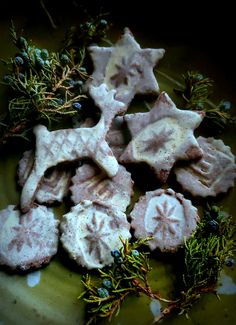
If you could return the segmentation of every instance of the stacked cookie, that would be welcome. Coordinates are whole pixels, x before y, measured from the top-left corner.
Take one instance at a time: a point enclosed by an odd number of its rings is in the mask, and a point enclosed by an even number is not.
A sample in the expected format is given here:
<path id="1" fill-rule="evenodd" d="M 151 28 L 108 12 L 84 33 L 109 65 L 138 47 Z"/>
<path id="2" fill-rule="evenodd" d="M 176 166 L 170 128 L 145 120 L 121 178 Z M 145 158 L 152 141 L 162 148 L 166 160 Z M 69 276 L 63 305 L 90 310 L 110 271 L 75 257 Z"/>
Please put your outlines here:
<path id="1" fill-rule="evenodd" d="M 121 239 L 131 239 L 131 227 L 136 238 L 153 237 L 149 244 L 151 250 L 158 249 L 164 252 L 173 252 L 183 245 L 185 239 L 189 238 L 198 225 L 199 217 L 196 208 L 181 194 L 169 189 L 157 189 L 142 196 L 134 206 L 129 218 L 124 212 L 130 204 L 133 191 L 132 175 L 124 168 L 128 164 L 147 164 L 160 184 L 166 184 L 170 173 L 174 170 L 179 183 L 194 196 L 213 196 L 226 191 L 233 186 L 236 170 L 235 159 L 229 148 L 220 140 L 200 138 L 195 139 L 194 132 L 204 118 L 204 113 L 182 110 L 177 108 L 166 92 L 159 93 L 159 86 L 153 72 L 153 68 L 164 55 L 164 49 L 142 49 L 135 40 L 131 32 L 126 28 L 120 40 L 112 47 L 90 46 L 89 51 L 94 64 L 94 71 L 86 86 L 86 90 L 96 106 L 101 110 L 100 120 L 95 125 L 90 120 L 75 128 L 52 131 L 41 125 L 35 126 L 36 146 L 35 151 L 25 152 L 19 164 L 18 175 L 19 183 L 22 188 L 20 208 L 10 206 L 0 212 L 0 263 L 14 269 L 26 270 L 49 262 L 52 256 L 56 254 L 59 237 L 64 248 L 72 259 L 80 265 L 89 269 L 103 267 L 112 263 L 111 251 L 122 246 Z M 125 114 L 130 103 L 136 94 L 158 96 L 151 110 L 145 113 Z M 72 205 L 70 212 L 64 215 L 60 224 L 60 234 L 58 229 L 59 223 L 50 209 L 43 205 L 63 201 L 65 196 L 70 196 Z M 74 170 L 70 167 L 69 162 L 83 162 Z M 175 166 L 178 161 L 186 162 L 180 167 Z M 127 131 L 131 138 L 127 141 L 126 136 Z"/>

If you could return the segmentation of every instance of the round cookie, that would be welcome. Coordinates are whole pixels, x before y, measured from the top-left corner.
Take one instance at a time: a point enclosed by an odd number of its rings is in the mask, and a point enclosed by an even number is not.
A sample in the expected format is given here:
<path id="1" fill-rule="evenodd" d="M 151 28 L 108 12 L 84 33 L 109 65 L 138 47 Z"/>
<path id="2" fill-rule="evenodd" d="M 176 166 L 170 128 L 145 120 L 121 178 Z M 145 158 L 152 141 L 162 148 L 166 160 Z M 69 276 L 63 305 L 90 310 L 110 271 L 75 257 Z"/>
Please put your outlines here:
<path id="1" fill-rule="evenodd" d="M 113 260 L 110 252 L 114 249 L 119 249 L 122 245 L 120 238 L 121 237 L 125 240 L 130 238 L 131 236 L 129 231 L 130 227 L 125 214 L 118 209 L 109 207 L 99 202 L 85 200 L 73 207 L 71 211 L 64 216 L 61 223 L 61 229 L 62 233 L 61 237 L 61 241 L 64 248 L 69 254 L 71 258 L 75 260 L 78 264 L 89 269 L 100 268 L 112 264 Z"/>
<path id="2" fill-rule="evenodd" d="M 134 236 L 139 239 L 143 239 L 152 235 L 153 239 L 149 241 L 149 246 L 151 250 L 158 248 L 163 252 L 173 252 L 177 250 L 179 246 L 184 245 L 184 239 L 188 239 L 197 226 L 199 219 L 196 208 L 192 205 L 190 200 L 185 199 L 182 194 L 174 192 L 172 189 L 160 189 L 148 192 L 143 196 L 139 200 L 135 205 L 133 210 L 130 215 L 132 219 L 131 226 L 134 230 Z"/>
<path id="3" fill-rule="evenodd" d="M 13 270 L 15 269 L 24 271 L 33 268 L 38 268 L 51 260 L 52 256 L 57 253 L 58 243 L 58 225 L 59 221 L 56 220 L 51 210 L 44 206 L 38 206 L 29 210 L 26 214 L 22 215 L 20 211 L 14 205 L 10 205 L 5 209 L 0 211 L 0 264 L 8 267 Z"/>
<path id="4" fill-rule="evenodd" d="M 186 166 L 177 167 L 174 169 L 177 180 L 185 190 L 189 192 L 194 196 L 204 197 L 211 196 L 215 196 L 221 193 L 225 193 L 229 188 L 234 186 L 234 180 L 236 176 L 236 169 L 235 158 L 230 149 L 230 147 L 225 145 L 222 140 L 213 139 L 213 137 L 207 138 L 201 136 L 197 138 L 199 145 L 203 152 L 203 157 L 199 160 L 193 162 Z"/>
<path id="5" fill-rule="evenodd" d="M 81 167 L 77 168 L 75 176 L 72 179 L 72 184 L 73 184 L 70 188 L 72 195 L 71 200 L 76 204 L 83 200 L 92 200 L 90 201 L 98 200 L 108 205 L 116 207 L 124 212 L 129 204 L 131 199 L 133 184 L 130 173 L 123 166 L 119 165 L 118 173 L 112 178 L 108 178 L 106 174 L 99 169 L 96 165 L 85 163 Z"/>

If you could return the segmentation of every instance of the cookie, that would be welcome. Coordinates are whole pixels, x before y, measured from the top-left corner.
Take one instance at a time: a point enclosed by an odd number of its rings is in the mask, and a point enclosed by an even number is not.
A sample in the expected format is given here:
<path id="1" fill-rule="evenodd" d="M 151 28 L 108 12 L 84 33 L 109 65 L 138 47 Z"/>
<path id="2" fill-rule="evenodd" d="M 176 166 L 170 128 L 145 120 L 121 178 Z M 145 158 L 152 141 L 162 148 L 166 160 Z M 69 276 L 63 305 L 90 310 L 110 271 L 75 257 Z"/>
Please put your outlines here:
<path id="1" fill-rule="evenodd" d="M 184 240 L 189 238 L 194 230 L 196 229 L 199 219 L 197 209 L 192 205 L 190 200 L 185 199 L 182 194 L 174 192 L 172 189 L 159 189 L 151 192 L 146 192 L 145 196 L 140 197 L 139 201 L 135 205 L 133 210 L 130 215 L 132 220 L 131 226 L 134 230 L 134 236 L 139 239 L 142 239 L 151 236 L 154 238 L 148 243 L 151 250 L 158 249 L 163 252 L 175 252 L 178 248 L 184 244 Z"/>
<path id="2" fill-rule="evenodd" d="M 124 212 L 129 204 L 131 199 L 133 184 L 130 173 L 126 171 L 124 167 L 120 165 L 118 172 L 113 178 L 108 178 L 106 174 L 100 170 L 94 165 L 90 164 L 85 164 L 77 169 L 75 175 L 72 179 L 72 184 L 73 184 L 70 188 L 72 194 L 71 199 L 76 204 L 83 200 L 92 200 L 90 201 L 98 200 L 112 207 L 113 206 Z"/>
<path id="3" fill-rule="evenodd" d="M 200 158 L 203 154 L 193 133 L 194 129 L 198 127 L 203 118 L 203 113 L 177 109 L 174 103 L 165 92 L 162 92 L 155 103 L 152 109 L 146 113 L 127 114 L 123 117 L 128 126 L 132 139 L 119 159 L 119 163 L 146 163 L 151 167 L 160 182 L 165 183 L 175 162 L 179 160 L 188 160 Z"/>
<path id="4" fill-rule="evenodd" d="M 226 146 L 223 141 L 212 138 L 205 138 L 201 136 L 197 138 L 199 145 L 203 152 L 203 157 L 199 160 L 191 163 L 185 166 L 175 168 L 174 171 L 176 175 L 176 180 L 180 183 L 184 190 L 190 192 L 193 196 L 204 197 L 210 196 L 214 197 L 220 193 L 224 193 L 228 191 L 228 189 L 234 186 L 234 180 L 236 176 L 236 170 L 235 157 L 232 153 L 230 147 Z"/>
<path id="5" fill-rule="evenodd" d="M 129 231 L 130 227 L 125 214 L 118 209 L 109 207 L 101 203 L 85 200 L 73 207 L 71 211 L 65 215 L 63 217 L 61 224 L 61 241 L 64 248 L 69 254 L 70 257 L 78 263 L 78 265 L 85 267 L 88 269 L 100 268 L 112 264 L 113 260 L 110 252 L 114 249 L 119 249 L 122 245 L 120 238 L 120 236 L 125 240 L 130 238 L 131 236 Z"/>
<path id="6" fill-rule="evenodd" d="M 89 128 L 64 129 L 53 131 L 49 131 L 45 126 L 41 125 L 34 127 L 34 131 L 36 138 L 36 145 L 34 165 L 27 180 L 24 185 L 21 196 L 21 208 L 23 212 L 28 211 L 32 205 L 35 197 L 36 192 L 45 173 L 48 168 L 53 167 L 61 163 L 76 161 L 86 158 L 90 158 L 111 177 L 115 176 L 118 171 L 118 163 L 107 143 L 105 139 L 107 126 L 103 114 L 98 122 L 94 127 Z"/>
<path id="7" fill-rule="evenodd" d="M 115 116 L 118 115 L 122 114 L 126 112 L 128 108 L 129 107 L 122 102 L 115 99 L 116 90 L 114 89 L 109 90 L 106 84 L 102 82 L 102 84 L 96 87 L 92 85 L 90 86 L 89 91 L 90 95 L 93 99 L 95 103 L 100 109 L 105 120 L 105 123 L 107 127 L 107 130 L 109 130 L 111 124 Z"/>
<path id="8" fill-rule="evenodd" d="M 71 169 L 64 169 L 57 167 L 52 169 L 49 173 L 45 174 L 37 191 L 35 198 L 37 202 L 42 203 L 46 203 L 51 204 L 56 201 L 58 202 L 62 202 L 63 198 L 68 194 L 72 173 Z M 23 187 L 30 173 L 34 163 L 34 154 L 32 150 L 24 152 L 23 156 L 18 165 L 18 181 L 19 185 Z"/>
<path id="9" fill-rule="evenodd" d="M 131 32 L 128 28 L 125 28 L 122 36 L 113 47 L 106 47 L 90 46 L 88 50 L 91 56 L 94 66 L 94 71 L 90 82 L 88 83 L 95 85 L 99 85 L 105 82 L 108 86 L 109 89 L 116 89 L 116 99 L 120 100 L 128 105 L 136 94 L 146 94 L 159 95 L 159 86 L 153 72 L 154 67 L 164 55 L 165 51 L 164 49 L 153 49 L 149 48 L 143 49 L 139 45 L 134 38 Z"/>
<path id="10" fill-rule="evenodd" d="M 39 268 L 44 264 L 49 262 L 53 256 L 57 253 L 58 243 L 58 226 L 59 222 L 55 219 L 52 211 L 44 206 L 38 206 L 30 210 L 22 216 L 20 211 L 14 205 L 10 205 L 5 209 L 0 211 L 0 265 L 4 265 L 12 270 L 18 270 L 25 271 L 32 268 Z"/>

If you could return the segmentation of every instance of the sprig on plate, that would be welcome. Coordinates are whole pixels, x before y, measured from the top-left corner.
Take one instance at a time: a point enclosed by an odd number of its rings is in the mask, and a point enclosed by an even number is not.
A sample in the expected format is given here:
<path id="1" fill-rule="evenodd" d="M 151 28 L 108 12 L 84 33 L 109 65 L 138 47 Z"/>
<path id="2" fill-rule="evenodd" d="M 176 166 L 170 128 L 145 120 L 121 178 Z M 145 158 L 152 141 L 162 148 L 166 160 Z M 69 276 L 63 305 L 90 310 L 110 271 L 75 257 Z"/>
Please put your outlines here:
<path id="1" fill-rule="evenodd" d="M 89 77 L 85 66 L 86 52 L 86 48 L 89 42 L 95 39 L 98 40 L 105 35 L 105 31 L 108 27 L 107 22 L 104 20 L 95 23 L 90 21 L 84 23 L 90 31 L 88 34 L 84 32 L 80 35 L 86 35 L 79 41 L 79 47 L 68 38 L 68 42 L 62 51 L 49 53 L 48 49 L 41 49 L 30 43 L 22 36 L 17 35 L 13 22 L 10 30 L 13 43 L 17 48 L 17 52 L 14 57 L 7 60 L 2 60 L 7 67 L 9 72 L 4 77 L 2 83 L 13 90 L 12 97 L 9 101 L 8 110 L 6 114 L 0 117 L 0 144 L 7 142 L 9 138 L 18 136 L 27 139 L 30 137 L 30 132 L 35 124 L 40 123 L 46 123 L 50 126 L 53 121 L 59 122 L 64 120 L 66 116 L 70 117 L 81 112 L 81 103 L 86 97 L 83 93 L 83 85 Z"/>
<path id="2" fill-rule="evenodd" d="M 184 85 L 183 89 L 174 89 L 175 93 L 181 96 L 185 103 L 185 109 L 200 110 L 205 112 L 205 118 L 212 122 L 222 129 L 229 123 L 235 122 L 230 113 L 231 103 L 226 100 L 222 100 L 217 106 L 208 101 L 211 94 L 211 89 L 213 85 L 213 80 L 209 78 L 204 76 L 200 73 L 196 71 L 187 71 L 187 73 L 182 75 L 184 81 Z"/>
<path id="3" fill-rule="evenodd" d="M 222 269 L 224 265 L 233 266 L 233 255 L 236 250 L 236 240 L 235 236 L 236 232 L 236 227 L 232 217 L 228 215 L 216 206 L 210 206 L 209 204 L 204 212 L 204 216 L 199 225 L 197 230 L 188 241 L 185 242 L 184 253 L 184 271 L 182 275 L 182 285 L 179 290 L 179 298 L 177 302 L 168 304 L 168 306 L 162 310 L 162 314 L 156 318 L 156 322 L 160 321 L 163 318 L 175 312 L 184 313 L 187 315 L 193 304 L 198 301 L 203 294 L 208 293 L 212 293 L 216 294 L 216 286 Z"/>
<path id="4" fill-rule="evenodd" d="M 113 266 L 98 270 L 98 274 L 96 282 L 91 280 L 91 278 L 88 273 L 84 277 L 83 282 L 85 290 L 77 299 L 83 299 L 86 303 L 86 308 L 87 324 L 93 323 L 102 318 L 108 318 L 110 321 L 113 316 L 118 315 L 122 304 L 126 297 L 130 295 L 136 295 L 141 293 L 146 295 L 153 299 L 157 299 L 166 302 L 171 302 L 161 297 L 159 293 L 153 292 L 148 282 L 148 274 L 151 270 L 148 257 L 148 252 L 140 252 L 142 251 L 137 249 L 146 244 L 152 238 L 147 238 L 143 240 L 138 240 L 131 243 L 121 239 L 122 243 L 122 247 L 118 250 L 111 251 L 114 261 Z"/>

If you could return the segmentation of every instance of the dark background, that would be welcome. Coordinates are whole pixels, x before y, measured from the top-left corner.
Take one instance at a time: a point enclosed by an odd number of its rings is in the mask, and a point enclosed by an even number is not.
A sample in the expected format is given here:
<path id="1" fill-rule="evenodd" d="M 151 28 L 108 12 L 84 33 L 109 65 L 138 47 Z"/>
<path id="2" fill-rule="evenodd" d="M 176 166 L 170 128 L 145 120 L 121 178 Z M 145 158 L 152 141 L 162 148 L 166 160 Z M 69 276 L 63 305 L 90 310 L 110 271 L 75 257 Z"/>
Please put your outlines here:
<path id="1" fill-rule="evenodd" d="M 48 10 L 57 26 L 62 26 L 67 21 L 74 23 L 77 19 L 78 21 L 85 7 L 90 15 L 97 15 L 102 12 L 110 12 L 109 20 L 121 27 L 127 26 L 132 30 L 139 30 L 147 35 L 157 35 L 160 40 L 176 43 L 181 42 L 187 45 L 195 44 L 199 44 L 199 47 L 204 47 L 204 51 L 208 51 L 213 60 L 227 71 L 228 77 L 235 81 L 236 64 L 235 35 L 236 30 L 235 25 L 235 10 L 234 12 L 232 1 L 222 1 L 218 3 L 215 1 L 158 1 L 146 0 L 126 1 L 122 0 L 118 1 L 100 0 L 66 0 L 62 1 L 54 0 L 44 0 L 43 2 Z M 42 7 L 40 0 L 27 0 L 17 1 L 10 0 L 6 1 L 1 1 L 0 10 L 0 19 L 9 19 L 18 16 L 24 17 L 29 27 L 40 25 L 48 26 L 48 32 L 52 29 L 50 22 L 45 12 Z"/>

